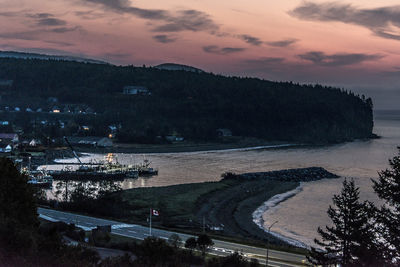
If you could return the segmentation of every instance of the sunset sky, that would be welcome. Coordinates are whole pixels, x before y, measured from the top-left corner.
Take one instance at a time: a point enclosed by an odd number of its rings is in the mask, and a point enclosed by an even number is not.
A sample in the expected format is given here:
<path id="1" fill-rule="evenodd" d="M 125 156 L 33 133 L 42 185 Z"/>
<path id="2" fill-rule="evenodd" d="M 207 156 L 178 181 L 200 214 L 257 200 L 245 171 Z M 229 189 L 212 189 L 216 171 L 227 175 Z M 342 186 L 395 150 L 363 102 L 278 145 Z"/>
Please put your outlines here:
<path id="1" fill-rule="evenodd" d="M 144 1 L 114 0 L 0 0 L 0 50 L 9 50 L 64 55 L 72 55 L 104 60 L 114 64 L 153 65 L 168 62 L 172 62 L 195 66 L 206 71 L 229 75 L 260 77 L 264 79 L 326 84 L 350 88 L 357 92 L 364 93 L 373 97 L 379 108 L 395 108 L 400 98 L 400 5 L 398 0 L 352 0 L 331 2 L 320 0 L 307 1 L 297 0 L 274 1 L 264 0 L 185 0 L 148 0 Z"/>

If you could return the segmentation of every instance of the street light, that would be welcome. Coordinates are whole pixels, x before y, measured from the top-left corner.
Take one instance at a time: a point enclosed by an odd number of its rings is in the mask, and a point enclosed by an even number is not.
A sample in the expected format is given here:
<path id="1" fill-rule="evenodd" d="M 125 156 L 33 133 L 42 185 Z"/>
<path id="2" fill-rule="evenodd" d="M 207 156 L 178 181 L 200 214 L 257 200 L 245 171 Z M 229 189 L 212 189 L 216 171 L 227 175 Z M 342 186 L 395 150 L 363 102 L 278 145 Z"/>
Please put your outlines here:
<path id="1" fill-rule="evenodd" d="M 267 240 L 268 242 L 267 241 L 267 246 L 266 261 L 266 266 L 268 266 L 269 256 L 269 236 Z M 270 230 L 274 224 L 275 226 L 275 224 L 279 222 L 277 221 L 275 221 L 275 222 L 271 224 L 268 228 L 268 234 L 270 234 Z"/>

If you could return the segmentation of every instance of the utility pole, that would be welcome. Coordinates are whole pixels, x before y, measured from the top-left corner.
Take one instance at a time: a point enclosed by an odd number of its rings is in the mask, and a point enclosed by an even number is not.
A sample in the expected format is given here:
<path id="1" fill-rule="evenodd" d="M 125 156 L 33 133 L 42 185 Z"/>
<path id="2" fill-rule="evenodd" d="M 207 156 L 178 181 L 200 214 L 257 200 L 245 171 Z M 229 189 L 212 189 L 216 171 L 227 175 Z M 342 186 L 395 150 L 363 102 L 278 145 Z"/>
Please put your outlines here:
<path id="1" fill-rule="evenodd" d="M 205 216 L 203 216 L 203 234 L 205 234 Z"/>
<path id="2" fill-rule="evenodd" d="M 269 255 L 269 239 L 270 237 L 268 236 L 267 242 L 267 246 L 266 261 L 266 266 L 268 267 Z M 275 222 L 271 224 L 268 228 L 268 234 L 270 234 L 270 230 L 274 224 L 278 223 L 278 221 L 275 221 Z"/>
<path id="3" fill-rule="evenodd" d="M 149 235 L 151 238 L 152 234 L 152 208 L 150 208 L 149 221 Z"/>

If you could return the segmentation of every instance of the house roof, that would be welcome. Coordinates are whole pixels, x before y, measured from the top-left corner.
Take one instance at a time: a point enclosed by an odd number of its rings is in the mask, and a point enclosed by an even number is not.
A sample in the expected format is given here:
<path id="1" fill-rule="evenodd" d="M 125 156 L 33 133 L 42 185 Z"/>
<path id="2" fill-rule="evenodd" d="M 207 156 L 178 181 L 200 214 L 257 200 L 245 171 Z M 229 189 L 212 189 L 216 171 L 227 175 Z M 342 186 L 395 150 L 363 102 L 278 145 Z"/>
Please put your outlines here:
<path id="1" fill-rule="evenodd" d="M 68 141 L 72 143 L 78 143 L 82 141 L 85 142 L 97 142 L 107 137 L 86 136 L 80 137 L 73 136 L 75 137 L 67 137 Z"/>
<path id="2" fill-rule="evenodd" d="M 15 139 L 13 138 L 17 137 L 19 136 L 15 133 L 0 133 L 0 139 Z"/>

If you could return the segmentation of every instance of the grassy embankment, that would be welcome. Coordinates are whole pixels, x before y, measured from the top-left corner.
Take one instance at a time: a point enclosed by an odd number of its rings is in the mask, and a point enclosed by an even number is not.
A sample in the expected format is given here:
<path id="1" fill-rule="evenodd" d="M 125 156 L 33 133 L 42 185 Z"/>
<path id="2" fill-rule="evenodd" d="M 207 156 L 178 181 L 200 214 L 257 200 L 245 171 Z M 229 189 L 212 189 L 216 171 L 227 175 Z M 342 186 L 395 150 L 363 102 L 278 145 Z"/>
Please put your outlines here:
<path id="1" fill-rule="evenodd" d="M 210 235 L 222 238 L 228 241 L 233 241 L 255 245 L 263 245 L 266 238 L 270 239 L 271 243 L 280 246 L 286 246 L 280 240 L 268 235 L 252 222 L 252 214 L 256 208 L 273 196 L 293 189 L 298 186 L 299 182 L 285 182 L 262 179 L 252 179 L 237 178 L 233 179 L 224 179 L 218 182 L 213 182 L 186 184 L 164 187 L 140 188 L 122 191 L 115 195 L 121 198 L 125 211 L 124 220 L 147 225 L 147 219 L 149 215 L 149 208 L 151 207 L 160 211 L 160 217 L 153 217 L 153 226 L 158 227 L 193 233 L 202 232 L 203 216 L 207 226 L 224 226 L 222 231 L 213 231 L 207 230 Z"/>
<path id="2" fill-rule="evenodd" d="M 318 167 L 242 174 L 240 175 L 226 174 L 220 182 L 212 182 L 185 184 L 164 187 L 138 188 L 115 192 L 98 199 L 87 199 L 82 202 L 62 203 L 61 207 L 68 210 L 83 212 L 93 216 L 98 216 L 136 224 L 148 225 L 148 220 L 150 208 L 159 210 L 161 216 L 153 217 L 153 226 L 161 228 L 194 234 L 202 232 L 204 219 L 208 235 L 229 241 L 261 246 L 265 246 L 265 241 L 269 240 L 270 244 L 284 248 L 290 248 L 286 243 L 268 234 L 253 222 L 252 213 L 267 200 L 276 195 L 296 188 L 300 182 L 314 181 L 326 178 L 337 178 L 338 176 Z"/>

